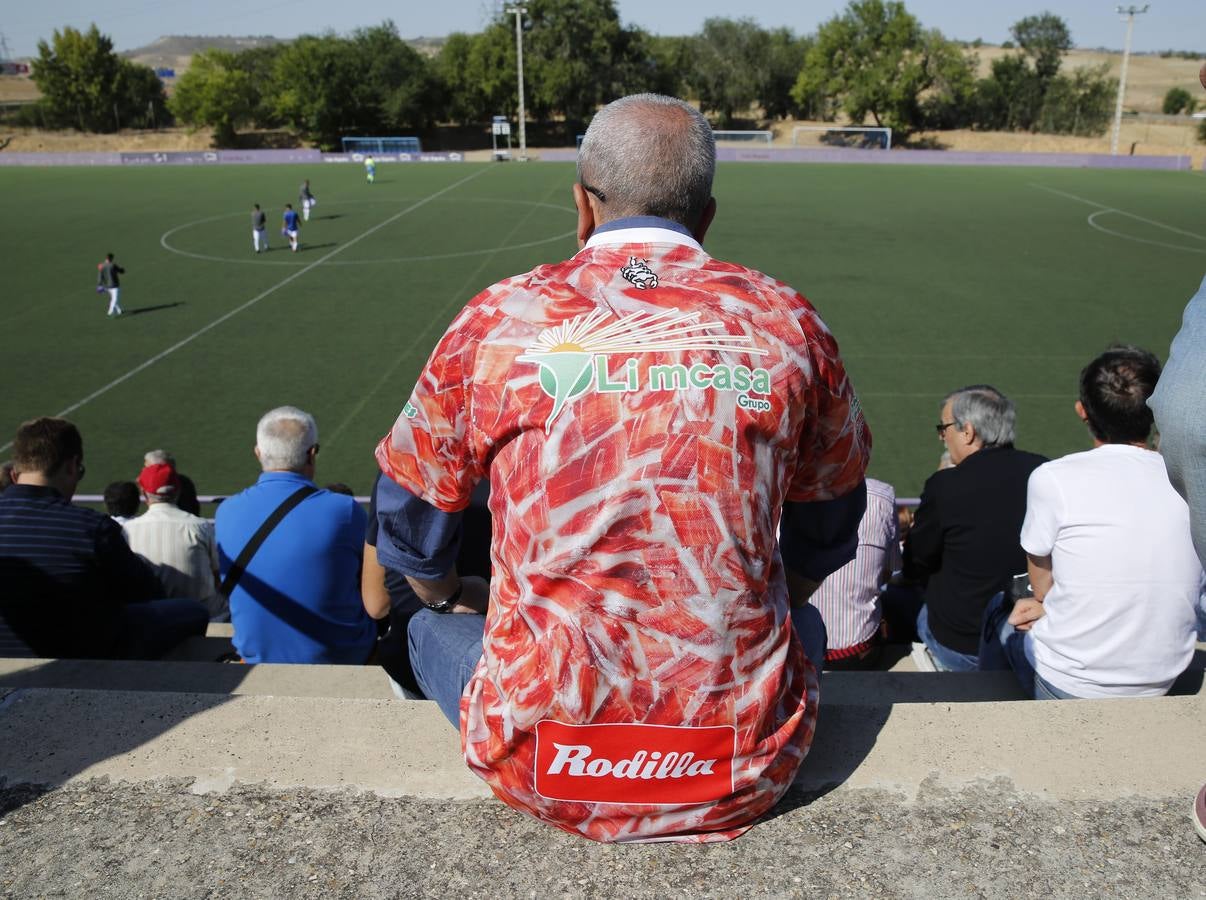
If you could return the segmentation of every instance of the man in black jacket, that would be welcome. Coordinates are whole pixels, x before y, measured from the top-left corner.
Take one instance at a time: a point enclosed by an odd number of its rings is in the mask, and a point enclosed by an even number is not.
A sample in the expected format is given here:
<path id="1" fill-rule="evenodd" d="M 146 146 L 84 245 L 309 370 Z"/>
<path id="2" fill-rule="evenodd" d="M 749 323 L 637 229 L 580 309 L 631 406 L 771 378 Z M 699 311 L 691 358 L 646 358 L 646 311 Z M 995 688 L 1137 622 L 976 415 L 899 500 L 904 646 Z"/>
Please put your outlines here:
<path id="1" fill-rule="evenodd" d="M 976 670 L 982 614 L 988 602 L 996 593 L 1008 589 L 1012 575 L 1026 572 L 1026 556 L 1018 540 L 1026 508 L 1028 476 L 1047 458 L 1013 448 L 1016 415 L 1013 402 L 989 385 L 974 385 L 952 392 L 944 400 L 937 432 L 950 454 L 953 468 L 938 471 L 927 480 L 904 549 L 904 577 L 923 585 L 924 604 L 917 619 L 917 631 L 937 669 L 947 671 Z"/>

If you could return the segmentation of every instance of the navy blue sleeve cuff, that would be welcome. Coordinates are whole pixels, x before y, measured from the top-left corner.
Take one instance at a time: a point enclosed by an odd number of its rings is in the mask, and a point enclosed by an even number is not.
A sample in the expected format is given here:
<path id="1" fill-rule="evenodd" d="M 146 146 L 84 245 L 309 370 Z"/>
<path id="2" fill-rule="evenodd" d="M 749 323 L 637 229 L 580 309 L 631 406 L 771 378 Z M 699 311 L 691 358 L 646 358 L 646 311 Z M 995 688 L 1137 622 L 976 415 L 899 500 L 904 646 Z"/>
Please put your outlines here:
<path id="1" fill-rule="evenodd" d="M 858 527 L 866 508 L 866 483 L 862 480 L 858 486 L 845 495 L 831 500 L 810 502 L 785 502 L 780 529 L 780 550 L 784 564 L 789 570 L 818 583 L 856 557 L 858 542 Z"/>
<path id="2" fill-rule="evenodd" d="M 454 567 L 461 541 L 463 512 L 445 513 L 398 485 L 390 477 L 382 475 L 374 487 L 374 498 L 378 529 L 376 544 L 378 559 L 382 566 L 409 576 L 432 580 L 445 577 Z"/>

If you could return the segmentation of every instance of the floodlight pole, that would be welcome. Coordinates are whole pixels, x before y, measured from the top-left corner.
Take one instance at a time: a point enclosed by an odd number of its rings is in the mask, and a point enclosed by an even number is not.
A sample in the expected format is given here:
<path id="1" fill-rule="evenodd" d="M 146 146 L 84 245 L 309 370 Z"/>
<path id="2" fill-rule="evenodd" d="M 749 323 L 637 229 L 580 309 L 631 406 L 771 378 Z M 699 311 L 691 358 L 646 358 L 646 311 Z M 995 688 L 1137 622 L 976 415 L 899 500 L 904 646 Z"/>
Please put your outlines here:
<path id="1" fill-rule="evenodd" d="M 1117 156 L 1125 91 L 1134 22 L 1135 15 L 1146 13 L 1149 8 L 1150 4 L 1145 4 L 1141 7 L 1116 5 L 1116 13 L 1125 16 L 1127 27 L 1117 95 L 1110 150 L 1111 155 Z"/>
<path id="2" fill-rule="evenodd" d="M 522 17 L 527 11 L 527 7 L 520 5 L 513 5 L 505 8 L 505 13 L 515 15 L 517 59 L 518 111 L 519 139 L 520 151 L 519 160 L 527 160 L 526 148 L 525 109 L 523 71 L 523 54 Z"/>

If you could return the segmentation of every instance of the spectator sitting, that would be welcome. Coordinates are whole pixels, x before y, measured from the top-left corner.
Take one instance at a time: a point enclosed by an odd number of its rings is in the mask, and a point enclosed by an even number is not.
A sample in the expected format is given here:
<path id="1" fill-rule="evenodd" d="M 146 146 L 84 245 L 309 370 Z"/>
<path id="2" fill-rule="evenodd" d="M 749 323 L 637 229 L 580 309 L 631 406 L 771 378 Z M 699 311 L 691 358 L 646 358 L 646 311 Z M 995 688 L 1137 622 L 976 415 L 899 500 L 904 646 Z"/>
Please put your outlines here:
<path id="1" fill-rule="evenodd" d="M 201 516 L 201 510 L 195 485 L 191 478 L 177 471 L 177 477 L 179 484 L 175 505 L 179 509 L 196 516 Z M 169 464 L 175 471 L 177 464 L 173 454 L 161 449 L 157 449 L 144 453 L 143 468 L 158 464 Z"/>
<path id="2" fill-rule="evenodd" d="M 82 439 L 74 424 L 60 418 L 39 418 L 20 425 L 14 443 L 16 481 L 0 498 L 0 612 L 10 628 L 39 656 L 69 658 L 157 658 L 189 635 L 203 634 L 209 617 L 201 603 L 183 599 L 161 599 L 164 590 L 149 565 L 129 549 L 119 524 L 107 515 L 69 503 L 85 472 Z"/>
<path id="3" fill-rule="evenodd" d="M 867 506 L 858 528 L 858 545 L 855 558 L 827 577 L 808 600 L 818 609 L 826 625 L 830 646 L 825 655 L 825 668 L 835 670 L 874 669 L 883 646 L 879 636 L 882 613 L 880 599 L 881 587 L 900 565 L 901 550 L 898 540 L 898 515 L 895 505 L 895 492 L 891 485 L 867 477 Z"/>
<path id="4" fill-rule="evenodd" d="M 1076 412 L 1088 427 L 1094 448 L 1046 463 L 1031 474 L 1021 540 L 1028 557 L 1034 597 L 1021 599 L 1010 610 L 1003 595 L 995 597 L 985 615 L 981 668 L 1014 669 L 1027 693 L 1039 700 L 1163 695 L 1194 657 L 1196 614 L 1202 571 L 1191 540 L 1189 508 L 1169 483 L 1160 454 L 1146 448 L 1154 419 L 1146 404 L 1160 375 L 1157 357 L 1136 347 L 1121 346 L 1108 349 L 1082 370 Z"/>
<path id="5" fill-rule="evenodd" d="M 224 592 L 229 596 L 235 648 L 246 662 L 303 663 L 365 663 L 373 650 L 377 629 L 362 605 L 359 582 L 367 515 L 353 498 L 320 489 L 313 482 L 318 451 L 317 426 L 311 415 L 288 405 L 266 413 L 257 424 L 255 453 L 264 472 L 254 485 L 223 502 L 216 513 L 216 531 Z M 232 574 L 232 568 L 265 523 L 282 510 L 286 512 L 252 556 Z"/>
<path id="6" fill-rule="evenodd" d="M 404 574 L 382 566 L 377 555 L 379 528 L 377 512 L 378 491 L 382 477 L 380 473 L 374 484 L 365 541 L 361 588 L 364 605 L 370 616 L 380 622 L 388 617 L 387 627 L 377 645 L 377 660 L 387 673 L 394 693 L 403 699 L 424 699 L 411 666 L 407 631 L 410 620 L 423 606 Z M 467 576 L 477 576 L 488 581 L 490 573 L 491 516 L 488 509 L 489 483 L 483 480 L 475 487 L 461 523 L 460 546 L 456 560 L 457 572 Z"/>
<path id="7" fill-rule="evenodd" d="M 946 671 L 971 671 L 977 669 L 981 619 L 989 600 L 1007 587 L 1012 576 L 1025 570 L 1026 558 L 1017 539 L 1025 512 L 1027 478 L 1046 458 L 1013 448 L 1016 412 L 1013 403 L 994 387 L 976 384 L 953 392 L 944 399 L 936 432 L 950 453 L 954 468 L 937 471 L 926 481 L 904 549 L 903 575 L 907 580 L 923 585 L 923 604 L 916 618 L 917 631 L 935 668 Z"/>
<path id="8" fill-rule="evenodd" d="M 105 489 L 103 497 L 107 513 L 119 524 L 123 526 L 137 515 L 140 501 L 138 485 L 129 481 L 117 481 L 109 484 Z"/>
<path id="9" fill-rule="evenodd" d="M 144 468 L 137 479 L 148 508 L 144 514 L 125 523 L 124 529 L 130 548 L 151 563 L 164 587 L 168 597 L 188 597 L 198 600 L 205 605 L 212 619 L 224 621 L 230 616 L 226 599 L 219 594 L 215 580 L 217 569 L 217 554 L 213 526 L 210 521 L 180 510 L 176 505 L 180 482 L 174 468 L 168 463 L 155 463 Z"/>

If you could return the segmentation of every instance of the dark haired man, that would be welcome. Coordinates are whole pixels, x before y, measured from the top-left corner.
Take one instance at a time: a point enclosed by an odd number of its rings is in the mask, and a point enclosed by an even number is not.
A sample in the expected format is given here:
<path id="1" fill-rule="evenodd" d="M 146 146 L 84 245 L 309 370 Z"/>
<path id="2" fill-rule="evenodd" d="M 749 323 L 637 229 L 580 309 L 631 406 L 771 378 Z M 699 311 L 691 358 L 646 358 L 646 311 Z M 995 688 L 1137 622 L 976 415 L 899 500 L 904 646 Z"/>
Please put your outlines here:
<path id="1" fill-rule="evenodd" d="M 258 253 L 270 250 L 266 228 L 267 220 L 266 215 L 257 202 L 253 207 L 251 214 L 253 244 L 254 252 Z"/>
<path id="2" fill-rule="evenodd" d="M 123 526 L 137 515 L 140 502 L 140 497 L 138 485 L 129 481 L 117 481 L 109 484 L 104 490 L 103 497 L 107 512 L 118 524 Z"/>
<path id="3" fill-rule="evenodd" d="M 1013 668 L 1027 693 L 1039 700 L 1163 695 L 1192 659 L 1196 637 L 1196 607 L 1202 572 L 1191 541 L 1188 507 L 1169 483 L 1159 454 L 1146 447 L 1154 419 L 1146 404 L 1160 376 L 1160 363 L 1151 353 L 1133 346 L 1115 346 L 1098 356 L 1081 372 L 1076 414 L 1087 424 L 1094 449 L 1047 462 L 1031 475 L 1021 540 L 1028 556 L 1033 597 L 1021 599 L 1010 609 L 1003 595 L 995 598 L 986 612 L 980 661 L 983 669 Z"/>
<path id="4" fill-rule="evenodd" d="M 809 303 L 792 288 L 748 267 L 712 259 L 701 245 L 714 215 L 715 139 L 707 120 L 683 100 L 647 94 L 618 99 L 595 114 L 582 144 L 573 191 L 581 250 L 573 258 L 500 282 L 472 299 L 441 340 L 390 433 L 378 446 L 378 554 L 383 565 L 407 575 L 424 608 L 409 623 L 411 662 L 420 686 L 461 729 L 465 760 L 504 802 L 569 831 L 600 841 L 719 841 L 740 835 L 789 788 L 812 739 L 825 641 L 822 617 L 805 601 L 818 582 L 855 555 L 871 439 L 833 338 Z M 461 577 L 453 562 L 473 487 L 488 477 L 492 518 L 491 581 Z"/>
<path id="5" fill-rule="evenodd" d="M 72 658 L 156 658 L 188 636 L 203 633 L 209 616 L 202 605 L 190 600 L 157 600 L 164 590 L 149 566 L 129 549 L 119 524 L 107 515 L 72 505 L 70 500 L 85 472 L 81 434 L 72 423 L 61 418 L 39 418 L 20 425 L 14 443 L 15 482 L 0 498 L 0 617 L 38 656 Z"/>
<path id="6" fill-rule="evenodd" d="M 109 293 L 110 301 L 107 315 L 111 317 L 123 315 L 123 311 L 119 303 L 120 289 L 120 275 L 125 273 L 125 269 L 115 263 L 114 254 L 110 252 L 106 254 L 105 260 L 100 266 L 98 273 L 98 286 Z"/>

